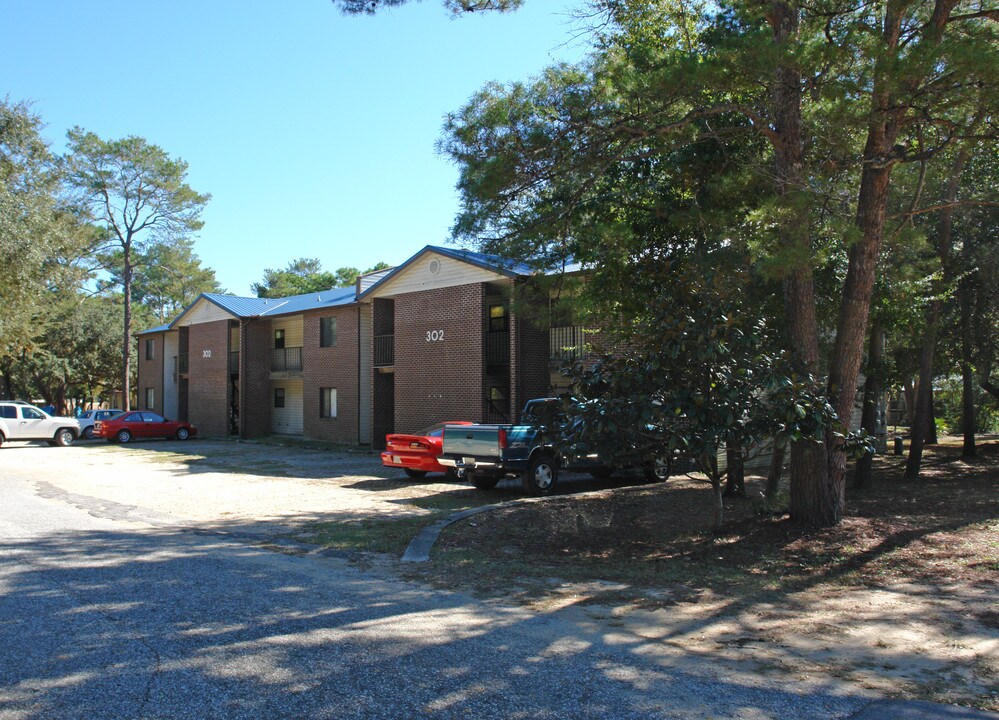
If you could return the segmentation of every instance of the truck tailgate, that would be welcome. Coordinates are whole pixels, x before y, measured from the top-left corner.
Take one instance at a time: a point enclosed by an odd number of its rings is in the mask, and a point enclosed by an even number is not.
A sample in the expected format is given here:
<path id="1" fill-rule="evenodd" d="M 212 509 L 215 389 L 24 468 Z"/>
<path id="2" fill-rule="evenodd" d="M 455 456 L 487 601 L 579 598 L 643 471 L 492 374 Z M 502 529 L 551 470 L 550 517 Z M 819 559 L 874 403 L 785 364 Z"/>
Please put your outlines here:
<path id="1" fill-rule="evenodd" d="M 499 426 L 481 425 L 473 426 L 447 426 L 444 431 L 443 444 L 443 454 L 448 455 L 467 457 L 500 457 L 501 453 L 499 445 Z"/>

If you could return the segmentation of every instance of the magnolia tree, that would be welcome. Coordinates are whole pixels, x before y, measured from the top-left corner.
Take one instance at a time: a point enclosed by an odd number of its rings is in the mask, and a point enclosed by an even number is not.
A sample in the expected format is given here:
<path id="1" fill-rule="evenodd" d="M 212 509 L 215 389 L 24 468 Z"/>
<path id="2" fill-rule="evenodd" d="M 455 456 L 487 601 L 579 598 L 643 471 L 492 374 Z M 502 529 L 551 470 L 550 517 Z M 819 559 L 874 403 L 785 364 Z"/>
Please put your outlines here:
<path id="1" fill-rule="evenodd" d="M 747 301 L 746 289 L 733 283 L 733 274 L 704 272 L 705 262 L 684 266 L 673 265 L 656 293 L 645 287 L 645 311 L 618 318 L 605 339 L 617 347 L 590 366 L 577 363 L 568 370 L 574 389 L 564 400 L 564 418 L 555 429 L 565 453 L 576 455 L 599 452 L 606 462 L 653 467 L 679 456 L 690 458 L 707 475 L 713 488 L 714 528 L 719 529 L 723 522 L 722 486 L 727 470 L 720 470 L 717 455 L 731 447 L 751 453 L 767 446 L 781 447 L 790 442 L 821 442 L 837 418 L 834 409 L 788 352 L 781 350 L 772 322 L 759 315 Z M 858 438 L 839 438 L 844 445 L 861 445 Z"/>

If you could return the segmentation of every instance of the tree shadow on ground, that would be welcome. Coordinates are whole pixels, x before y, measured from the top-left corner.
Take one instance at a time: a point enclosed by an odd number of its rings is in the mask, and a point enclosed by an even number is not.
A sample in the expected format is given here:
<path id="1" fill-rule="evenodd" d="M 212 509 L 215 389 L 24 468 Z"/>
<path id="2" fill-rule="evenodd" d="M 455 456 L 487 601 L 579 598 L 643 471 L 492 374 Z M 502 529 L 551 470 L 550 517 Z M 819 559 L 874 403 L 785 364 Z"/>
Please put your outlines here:
<path id="1" fill-rule="evenodd" d="M 842 717 L 863 703 L 839 695 L 836 682 L 818 681 L 808 687 L 762 689 L 748 678 L 700 676 L 665 667 L 640 637 L 624 638 L 582 628 L 550 614 L 479 603 L 465 596 L 369 576 L 328 561 L 272 554 L 215 536 L 161 529 L 144 532 L 78 532 L 2 540 L 0 554 L 0 717 L 75 718 L 435 717 L 725 718 Z"/>
<path id="2" fill-rule="evenodd" d="M 664 486 L 626 489 L 606 497 L 559 498 L 548 504 L 507 508 L 446 529 L 424 577 L 489 595 L 490 584 L 509 589 L 527 603 L 601 605 L 638 616 L 647 611 L 660 626 L 646 631 L 666 643 L 680 643 L 689 651 L 691 641 L 705 637 L 705 654 L 714 662 L 721 647 L 734 663 L 761 659 L 770 671 L 798 667 L 825 668 L 887 690 L 995 704 L 988 690 L 999 678 L 999 665 L 994 652 L 999 635 L 988 613 L 997 592 L 999 499 L 995 496 L 998 444 L 983 449 L 984 459 L 967 464 L 947 458 L 952 449 L 942 448 L 922 482 L 903 483 L 892 460 L 881 459 L 875 488 L 850 495 L 849 515 L 839 527 L 815 531 L 794 526 L 781 516 L 761 515 L 753 501 L 727 500 L 730 523 L 720 537 L 709 532 L 710 492 L 703 484 L 672 480 Z M 751 494 L 761 490 L 762 477 L 747 482 Z"/>

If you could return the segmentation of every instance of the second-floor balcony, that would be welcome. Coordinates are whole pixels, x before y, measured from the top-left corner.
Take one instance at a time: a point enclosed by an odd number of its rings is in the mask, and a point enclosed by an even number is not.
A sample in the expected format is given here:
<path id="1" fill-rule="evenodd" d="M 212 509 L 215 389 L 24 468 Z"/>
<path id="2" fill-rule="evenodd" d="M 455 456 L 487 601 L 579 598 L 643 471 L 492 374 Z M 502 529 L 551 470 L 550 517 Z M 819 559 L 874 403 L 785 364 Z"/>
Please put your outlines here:
<path id="1" fill-rule="evenodd" d="M 302 347 L 272 348 L 271 361 L 271 372 L 299 372 L 303 369 L 302 360 Z"/>
<path id="2" fill-rule="evenodd" d="M 394 365 L 394 335 L 378 335 L 374 337 L 374 367 L 390 367 Z"/>
<path id="3" fill-rule="evenodd" d="M 484 337 L 484 348 L 485 362 L 488 364 L 509 364 L 510 360 L 509 331 L 492 331 L 486 333 Z"/>
<path id="4" fill-rule="evenodd" d="M 570 360 L 581 360 L 589 355 L 586 342 L 587 329 L 581 326 L 550 327 L 550 360 L 555 363 Z"/>

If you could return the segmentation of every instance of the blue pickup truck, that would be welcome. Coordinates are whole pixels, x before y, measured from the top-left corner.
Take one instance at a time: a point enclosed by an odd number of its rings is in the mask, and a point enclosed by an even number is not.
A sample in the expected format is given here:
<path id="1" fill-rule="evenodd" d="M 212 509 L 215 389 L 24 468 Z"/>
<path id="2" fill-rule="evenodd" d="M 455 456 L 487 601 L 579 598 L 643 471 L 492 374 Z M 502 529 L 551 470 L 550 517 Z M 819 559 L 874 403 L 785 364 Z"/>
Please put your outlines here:
<path id="1" fill-rule="evenodd" d="M 559 400 L 553 398 L 528 400 L 522 415 L 523 425 L 481 424 L 461 426 L 447 426 L 444 431 L 442 455 L 437 460 L 442 465 L 455 468 L 460 477 L 466 477 L 477 489 L 492 489 L 503 477 L 520 477 L 526 493 L 541 496 L 550 494 L 556 486 L 560 470 L 588 472 L 595 477 L 606 478 L 612 474 L 613 468 L 602 463 L 598 456 L 568 457 L 559 454 L 542 428 L 551 422 L 558 409 Z"/>

